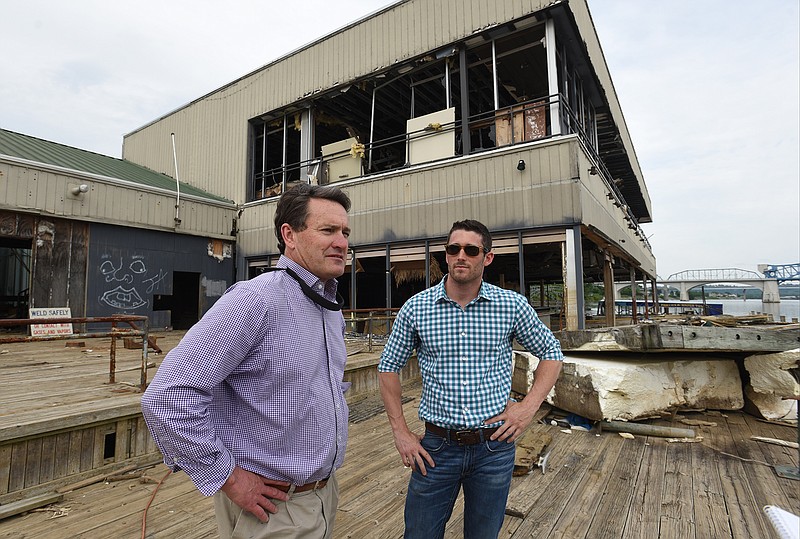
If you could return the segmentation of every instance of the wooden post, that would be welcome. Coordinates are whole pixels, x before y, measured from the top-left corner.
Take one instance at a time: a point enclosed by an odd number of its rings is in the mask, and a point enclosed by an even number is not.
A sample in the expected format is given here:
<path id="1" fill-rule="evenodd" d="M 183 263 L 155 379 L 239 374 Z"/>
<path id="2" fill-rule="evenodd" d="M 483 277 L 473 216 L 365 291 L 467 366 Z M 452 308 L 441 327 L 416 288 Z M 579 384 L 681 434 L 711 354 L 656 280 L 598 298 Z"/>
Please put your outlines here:
<path id="1" fill-rule="evenodd" d="M 636 298 L 637 300 L 636 288 L 637 288 L 635 267 L 631 266 L 630 269 L 631 295 L 631 324 L 637 324 L 638 322 L 637 303 Z"/>
<path id="2" fill-rule="evenodd" d="M 116 322 L 112 320 L 111 325 L 111 338 L 110 353 L 109 380 L 109 384 L 114 384 L 115 382 L 116 354 L 116 337 L 113 335 L 116 330 Z"/>
<path id="3" fill-rule="evenodd" d="M 606 325 L 608 327 L 615 327 L 615 302 L 614 281 L 613 258 L 607 251 L 605 254 L 604 269 L 604 293 Z"/>

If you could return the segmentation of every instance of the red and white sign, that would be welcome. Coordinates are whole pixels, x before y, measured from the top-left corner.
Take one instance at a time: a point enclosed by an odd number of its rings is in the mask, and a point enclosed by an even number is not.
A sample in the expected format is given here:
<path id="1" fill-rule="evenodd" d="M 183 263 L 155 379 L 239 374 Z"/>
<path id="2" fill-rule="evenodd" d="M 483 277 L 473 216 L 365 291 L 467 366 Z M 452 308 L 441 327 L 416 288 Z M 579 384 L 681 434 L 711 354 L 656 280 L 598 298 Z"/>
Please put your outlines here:
<path id="1" fill-rule="evenodd" d="M 72 323 L 46 323 L 44 324 L 31 324 L 31 336 L 69 335 L 73 335 L 73 327 Z M 29 318 L 33 319 L 40 318 L 71 318 L 71 308 L 29 308 Z"/>

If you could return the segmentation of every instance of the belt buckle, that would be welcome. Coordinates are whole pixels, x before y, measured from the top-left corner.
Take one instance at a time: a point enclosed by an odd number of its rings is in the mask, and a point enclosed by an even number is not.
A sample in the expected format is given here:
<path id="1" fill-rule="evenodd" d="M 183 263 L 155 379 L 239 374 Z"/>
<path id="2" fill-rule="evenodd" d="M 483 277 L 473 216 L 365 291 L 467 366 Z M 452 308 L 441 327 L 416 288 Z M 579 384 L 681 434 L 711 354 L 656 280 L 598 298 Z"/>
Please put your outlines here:
<path id="1" fill-rule="evenodd" d="M 466 429 L 468 430 L 463 430 L 455 431 L 455 438 L 459 446 L 460 445 L 471 445 L 476 443 L 472 441 L 472 437 L 478 434 L 473 430 Z"/>

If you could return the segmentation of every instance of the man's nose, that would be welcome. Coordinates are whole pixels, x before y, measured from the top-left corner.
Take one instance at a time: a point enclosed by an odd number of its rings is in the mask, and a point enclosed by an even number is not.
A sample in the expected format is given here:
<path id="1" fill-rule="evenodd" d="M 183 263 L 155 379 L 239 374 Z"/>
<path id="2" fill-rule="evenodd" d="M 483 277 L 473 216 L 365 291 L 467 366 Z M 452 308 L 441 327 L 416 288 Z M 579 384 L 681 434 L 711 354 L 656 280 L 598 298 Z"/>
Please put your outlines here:
<path id="1" fill-rule="evenodd" d="M 342 233 L 337 233 L 333 241 L 333 245 L 338 248 L 347 249 L 349 244 L 348 238 Z"/>

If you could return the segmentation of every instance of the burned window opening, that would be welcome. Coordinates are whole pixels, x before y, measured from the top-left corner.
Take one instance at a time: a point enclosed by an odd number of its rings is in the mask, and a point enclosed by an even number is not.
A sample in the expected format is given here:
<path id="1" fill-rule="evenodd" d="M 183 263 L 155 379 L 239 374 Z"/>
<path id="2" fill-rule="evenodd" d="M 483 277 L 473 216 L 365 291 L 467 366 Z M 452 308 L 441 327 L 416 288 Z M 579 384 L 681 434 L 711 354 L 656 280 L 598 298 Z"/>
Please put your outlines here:
<path id="1" fill-rule="evenodd" d="M 330 183 L 409 166 L 409 145 L 437 132 L 452 131 L 452 150 L 424 154 L 428 160 L 473 153 L 513 144 L 541 139 L 556 133 L 578 133 L 592 149 L 597 147 L 597 116 L 594 103 L 586 97 L 587 90 L 577 70 L 568 60 L 565 48 L 556 46 L 556 73 L 549 73 L 546 43 L 558 43 L 547 24 L 530 19 L 489 32 L 481 40 L 471 39 L 395 66 L 389 70 L 318 95 L 311 99 L 271 113 L 252 122 L 251 195 L 253 200 L 278 195 L 293 182 Z M 446 123 L 434 121 L 412 130 L 408 121 L 450 110 Z M 549 95 L 550 88 L 558 88 L 558 95 Z M 553 130 L 553 113 L 560 129 Z"/>
<path id="2" fill-rule="evenodd" d="M 290 115 L 285 114 L 270 120 L 261 120 L 252 124 L 253 135 L 252 140 L 253 169 L 252 196 L 255 200 L 271 196 L 277 193 L 284 181 L 291 182 L 300 180 L 301 142 L 301 122 L 300 113 Z"/>

